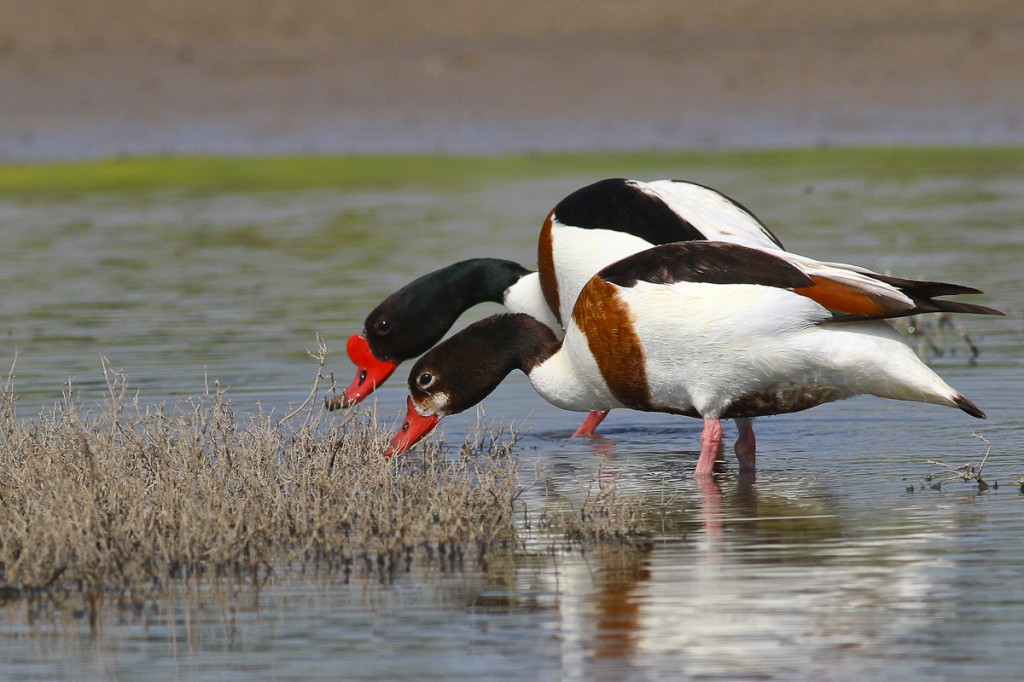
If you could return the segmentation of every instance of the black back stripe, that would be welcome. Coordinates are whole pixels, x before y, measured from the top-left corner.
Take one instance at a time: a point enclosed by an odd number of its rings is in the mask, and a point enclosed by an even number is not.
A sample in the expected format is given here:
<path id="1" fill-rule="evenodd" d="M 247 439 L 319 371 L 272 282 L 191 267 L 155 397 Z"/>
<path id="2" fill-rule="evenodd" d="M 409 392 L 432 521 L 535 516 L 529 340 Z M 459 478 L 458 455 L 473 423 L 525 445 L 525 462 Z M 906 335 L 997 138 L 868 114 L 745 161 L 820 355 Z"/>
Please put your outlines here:
<path id="1" fill-rule="evenodd" d="M 634 235 L 656 245 L 682 241 L 705 240 L 706 236 L 693 225 L 678 215 L 660 199 L 645 192 L 627 180 L 619 178 L 602 180 L 582 188 L 565 197 L 554 209 L 554 217 L 561 224 L 584 229 L 606 229 Z"/>
<path id="2" fill-rule="evenodd" d="M 598 275 L 605 280 L 622 287 L 632 287 L 639 281 L 661 284 L 669 284 L 682 281 L 718 284 L 751 284 L 784 288 L 799 288 L 814 285 L 813 280 L 800 269 L 783 259 L 764 251 L 731 243 L 703 241 L 675 243 L 656 246 L 623 259 L 604 268 Z"/>

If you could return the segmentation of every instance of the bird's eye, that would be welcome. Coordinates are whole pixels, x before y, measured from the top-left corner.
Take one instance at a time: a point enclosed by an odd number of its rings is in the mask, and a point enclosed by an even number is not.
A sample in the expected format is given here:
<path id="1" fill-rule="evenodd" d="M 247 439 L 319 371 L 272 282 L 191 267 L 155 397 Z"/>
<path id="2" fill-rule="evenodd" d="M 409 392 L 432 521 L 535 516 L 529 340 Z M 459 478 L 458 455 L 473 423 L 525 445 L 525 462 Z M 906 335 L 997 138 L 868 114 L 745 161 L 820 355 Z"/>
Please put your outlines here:
<path id="1" fill-rule="evenodd" d="M 417 382 L 420 388 L 427 388 L 432 384 L 434 380 L 434 376 L 428 372 L 424 372 L 417 377 Z"/>
<path id="2" fill-rule="evenodd" d="M 391 324 L 387 318 L 380 318 L 374 322 L 374 331 L 380 335 L 384 335 L 390 332 L 391 328 Z"/>

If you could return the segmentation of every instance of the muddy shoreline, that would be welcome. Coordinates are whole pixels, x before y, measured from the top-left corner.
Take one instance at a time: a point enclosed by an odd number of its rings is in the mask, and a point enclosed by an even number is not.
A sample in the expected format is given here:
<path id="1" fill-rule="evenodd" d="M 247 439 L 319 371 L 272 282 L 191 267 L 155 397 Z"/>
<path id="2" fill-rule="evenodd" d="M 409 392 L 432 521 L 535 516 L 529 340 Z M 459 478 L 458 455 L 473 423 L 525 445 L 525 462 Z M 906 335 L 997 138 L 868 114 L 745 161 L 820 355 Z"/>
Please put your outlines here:
<path id="1" fill-rule="evenodd" d="M 436 152 L 479 153 L 573 149 L 691 149 L 858 144 L 1019 144 L 1024 142 L 1024 4 L 1011 0 L 973 3 L 791 0 L 785 3 L 656 0 L 547 3 L 533 0 L 517 3 L 513 13 L 505 3 L 461 0 L 327 3 L 304 0 L 198 2 L 38 1 L 0 0 L 0 80 L 4 85 L 0 159 L 69 158 L 143 153 Z"/>

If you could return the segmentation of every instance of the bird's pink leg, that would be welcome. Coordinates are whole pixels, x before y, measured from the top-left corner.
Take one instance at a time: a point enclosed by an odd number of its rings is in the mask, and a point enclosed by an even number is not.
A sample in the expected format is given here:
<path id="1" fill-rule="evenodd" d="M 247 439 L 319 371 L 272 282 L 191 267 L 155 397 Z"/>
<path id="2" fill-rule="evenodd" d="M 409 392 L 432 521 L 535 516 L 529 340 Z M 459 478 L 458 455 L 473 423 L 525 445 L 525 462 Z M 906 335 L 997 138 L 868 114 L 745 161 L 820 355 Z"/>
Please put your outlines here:
<path id="1" fill-rule="evenodd" d="M 574 433 L 572 437 L 593 435 L 598 426 L 608 414 L 610 410 L 605 410 L 601 411 L 594 411 L 590 412 L 578 429 Z"/>
<path id="2" fill-rule="evenodd" d="M 723 434 L 720 419 L 711 417 L 704 417 L 704 426 L 701 437 L 701 450 L 694 473 L 694 477 L 708 477 L 713 472 L 715 463 L 721 450 Z"/>
<path id="3" fill-rule="evenodd" d="M 756 469 L 756 441 L 754 432 L 752 426 L 752 419 L 748 418 L 740 418 L 735 420 L 739 433 L 734 446 L 734 450 L 739 463 L 739 471 L 742 473 L 753 473 Z"/>
<path id="4" fill-rule="evenodd" d="M 723 534 L 723 516 L 722 507 L 723 495 L 719 483 L 711 476 L 696 477 L 696 482 L 701 493 L 702 503 L 702 514 L 705 533 L 710 540 L 720 540 Z"/>

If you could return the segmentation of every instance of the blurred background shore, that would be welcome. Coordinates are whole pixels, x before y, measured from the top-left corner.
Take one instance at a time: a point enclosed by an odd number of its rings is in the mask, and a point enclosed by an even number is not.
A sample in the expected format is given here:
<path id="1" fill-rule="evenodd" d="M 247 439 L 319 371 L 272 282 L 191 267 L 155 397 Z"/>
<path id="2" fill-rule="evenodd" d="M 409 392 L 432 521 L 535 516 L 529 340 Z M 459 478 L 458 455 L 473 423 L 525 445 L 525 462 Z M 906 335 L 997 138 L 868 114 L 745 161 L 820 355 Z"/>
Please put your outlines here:
<path id="1" fill-rule="evenodd" d="M 577 2 L 433 0 L 315 2 L 308 0 L 136 0 L 0 0 L 0 160 L 82 158 L 128 154 L 178 153 L 523 152 L 558 150 L 692 149 L 865 144 L 1022 144 L 1024 135 L 1024 3 L 1014 0 L 970 2 L 932 1 L 717 0 L 590 0 Z"/>

